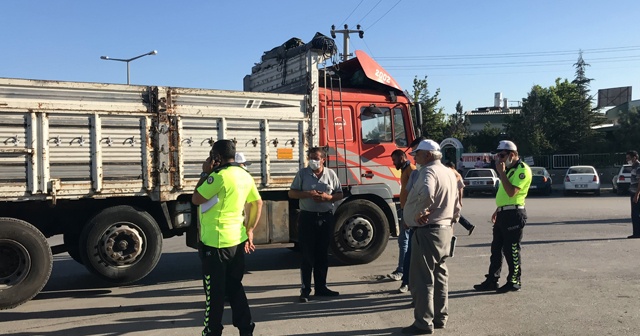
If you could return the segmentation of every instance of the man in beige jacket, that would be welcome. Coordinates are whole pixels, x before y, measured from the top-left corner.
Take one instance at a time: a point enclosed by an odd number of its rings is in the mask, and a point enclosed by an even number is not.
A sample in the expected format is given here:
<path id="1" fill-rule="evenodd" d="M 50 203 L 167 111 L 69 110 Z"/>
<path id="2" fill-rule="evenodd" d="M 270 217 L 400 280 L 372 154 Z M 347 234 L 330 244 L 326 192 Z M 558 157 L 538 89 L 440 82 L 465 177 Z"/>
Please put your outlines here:
<path id="1" fill-rule="evenodd" d="M 417 164 L 421 165 L 419 177 L 409 193 L 404 210 L 404 215 L 407 225 L 413 229 L 410 274 L 411 291 L 415 304 L 413 325 L 402 329 L 403 334 L 417 335 L 433 333 L 434 328 L 445 328 L 448 316 L 448 271 L 445 261 L 449 254 L 452 235 L 452 224 L 458 221 L 461 209 L 460 205 L 456 178 L 453 172 L 441 163 L 442 154 L 439 146 L 434 140 L 423 140 L 411 154 L 415 157 Z"/>

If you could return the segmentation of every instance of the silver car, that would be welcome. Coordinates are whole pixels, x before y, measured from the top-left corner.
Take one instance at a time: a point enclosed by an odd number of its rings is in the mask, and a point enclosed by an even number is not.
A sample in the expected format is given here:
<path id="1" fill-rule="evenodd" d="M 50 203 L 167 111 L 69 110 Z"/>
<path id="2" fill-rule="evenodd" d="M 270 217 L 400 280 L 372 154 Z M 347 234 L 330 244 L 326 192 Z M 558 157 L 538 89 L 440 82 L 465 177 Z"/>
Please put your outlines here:
<path id="1" fill-rule="evenodd" d="M 496 172 L 492 169 L 488 168 L 480 168 L 476 169 L 470 169 L 466 174 L 463 180 L 465 185 L 464 192 L 464 196 L 468 196 L 471 192 L 487 192 L 491 193 L 495 195 L 497 192 L 499 184 L 499 179 Z"/>
<path id="2" fill-rule="evenodd" d="M 630 184 L 631 176 L 631 165 L 626 164 L 621 167 L 619 173 L 615 175 L 612 179 L 613 191 L 619 195 L 625 195 L 628 193 Z"/>
<path id="3" fill-rule="evenodd" d="M 593 192 L 596 196 L 600 195 L 600 178 L 598 173 L 593 166 L 572 166 L 566 171 L 564 182 L 564 194 L 567 195 L 577 192 Z"/>

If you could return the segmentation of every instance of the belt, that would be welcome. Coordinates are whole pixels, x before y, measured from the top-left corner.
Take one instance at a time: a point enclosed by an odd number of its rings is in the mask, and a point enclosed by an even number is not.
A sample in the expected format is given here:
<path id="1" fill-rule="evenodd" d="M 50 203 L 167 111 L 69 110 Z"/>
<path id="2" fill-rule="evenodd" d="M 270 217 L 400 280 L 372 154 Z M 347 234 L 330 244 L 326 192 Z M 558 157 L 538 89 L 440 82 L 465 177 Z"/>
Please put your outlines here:
<path id="1" fill-rule="evenodd" d="M 433 224 L 426 224 L 426 225 L 415 227 L 418 228 L 433 228 L 437 229 L 444 228 L 448 228 L 452 227 L 451 225 L 447 225 Z"/>
<path id="2" fill-rule="evenodd" d="M 502 206 L 497 208 L 497 212 L 499 212 L 507 210 L 514 210 L 525 209 L 524 205 L 505 205 L 507 206 Z"/>
<path id="3" fill-rule="evenodd" d="M 320 217 L 330 215 L 334 214 L 333 213 L 332 211 L 320 212 L 314 212 L 302 210 L 302 212 L 306 213 L 307 214 L 316 216 Z"/>

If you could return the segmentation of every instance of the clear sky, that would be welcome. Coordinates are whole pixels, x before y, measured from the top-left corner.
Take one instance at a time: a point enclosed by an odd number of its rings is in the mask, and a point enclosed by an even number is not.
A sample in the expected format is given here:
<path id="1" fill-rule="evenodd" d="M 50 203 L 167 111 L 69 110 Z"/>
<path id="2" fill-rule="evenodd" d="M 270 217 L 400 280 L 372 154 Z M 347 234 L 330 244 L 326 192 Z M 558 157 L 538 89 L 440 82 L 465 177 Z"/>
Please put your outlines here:
<path id="1" fill-rule="evenodd" d="M 636 0 L 441 1 L 423 0 L 341 0 L 309 1 L 301 0 L 253 1 L 122 1 L 50 1 L 16 0 L 0 2 L 2 25 L 0 32 L 0 77 L 118 83 L 126 83 L 125 63 L 100 60 L 101 54 L 116 58 L 130 58 L 155 49 L 159 53 L 131 62 L 131 83 L 135 84 L 242 90 L 242 80 L 263 53 L 293 37 L 298 37 L 308 43 L 316 31 L 329 35 L 332 23 L 340 29 L 345 22 L 353 29 L 359 23 L 365 32 L 364 40 L 352 36 L 352 49 L 364 50 L 380 63 L 404 88 L 411 91 L 413 78 L 427 76 L 432 94 L 439 87 L 445 113 L 453 113 L 459 99 L 466 110 L 492 105 L 495 91 L 512 101 L 518 101 L 527 95 L 532 85 L 551 86 L 557 77 L 573 79 L 579 49 L 584 50 L 584 58 L 589 65 L 587 76 L 594 79 L 591 86 L 593 95 L 601 88 L 634 86 L 633 98 L 637 99 L 640 88 L 640 43 L 639 34 L 640 1 Z"/>

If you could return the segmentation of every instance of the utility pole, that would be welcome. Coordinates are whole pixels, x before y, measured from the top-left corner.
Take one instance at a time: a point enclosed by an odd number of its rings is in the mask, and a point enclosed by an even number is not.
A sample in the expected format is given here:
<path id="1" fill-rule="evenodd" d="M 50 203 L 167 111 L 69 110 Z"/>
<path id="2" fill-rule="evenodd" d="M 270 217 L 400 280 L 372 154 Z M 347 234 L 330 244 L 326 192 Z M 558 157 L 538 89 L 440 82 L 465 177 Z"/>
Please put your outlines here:
<path id="1" fill-rule="evenodd" d="M 348 25 L 346 23 L 343 30 L 335 30 L 335 25 L 331 25 L 331 37 L 335 39 L 336 37 L 336 33 L 340 33 L 343 34 L 343 54 L 342 52 L 343 61 L 347 61 L 349 56 L 354 56 L 349 53 L 349 42 L 351 33 L 357 33 L 362 40 L 365 31 L 361 30 L 361 25 L 359 24 L 356 26 L 357 30 L 352 30 L 348 29 Z"/>

